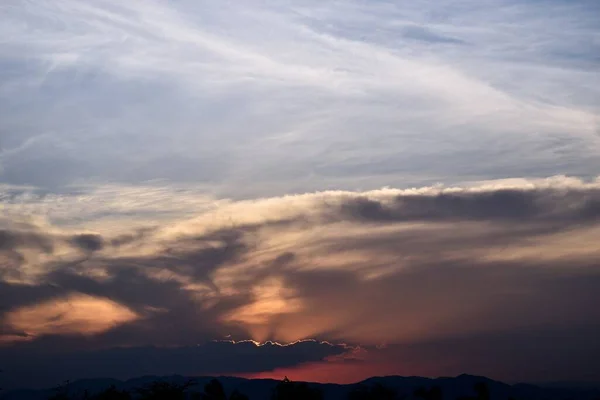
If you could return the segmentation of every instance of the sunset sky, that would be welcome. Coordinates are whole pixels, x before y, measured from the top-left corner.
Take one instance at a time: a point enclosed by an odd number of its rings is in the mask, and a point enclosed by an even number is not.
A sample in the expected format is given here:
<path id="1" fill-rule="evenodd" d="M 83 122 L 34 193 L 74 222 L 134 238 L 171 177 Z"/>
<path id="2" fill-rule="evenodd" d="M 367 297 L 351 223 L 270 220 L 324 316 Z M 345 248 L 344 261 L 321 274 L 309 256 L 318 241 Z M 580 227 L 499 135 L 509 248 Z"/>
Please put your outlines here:
<path id="1" fill-rule="evenodd" d="M 375 375 L 452 376 L 467 372 L 512 382 L 600 381 L 600 3 L 596 0 L 241 0 L 3 0 L 0 4 L 0 354 L 0 387 L 47 387 L 68 379 L 103 377 L 128 378 L 146 374 L 227 375 L 351 383 Z"/>

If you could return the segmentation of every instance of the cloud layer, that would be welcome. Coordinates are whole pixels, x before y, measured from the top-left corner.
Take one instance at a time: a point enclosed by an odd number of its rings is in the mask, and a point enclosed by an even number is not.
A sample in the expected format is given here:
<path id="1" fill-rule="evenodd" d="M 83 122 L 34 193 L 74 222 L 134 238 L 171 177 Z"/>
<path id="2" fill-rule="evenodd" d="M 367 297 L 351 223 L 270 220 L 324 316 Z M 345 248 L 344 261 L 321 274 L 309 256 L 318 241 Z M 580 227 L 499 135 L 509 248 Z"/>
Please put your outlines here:
<path id="1" fill-rule="evenodd" d="M 347 346 L 313 341 L 302 341 L 285 345 L 269 342 L 259 344 L 251 341 L 234 342 L 230 341 L 217 341 L 190 346 L 170 347 L 159 347 L 149 346 L 122 348 L 115 348 L 99 351 L 72 351 L 64 352 L 48 351 L 42 352 L 29 349 L 7 350 L 2 351 L 3 356 L 14 357 L 7 372 L 10 387 L 48 387 L 74 378 L 96 377 L 128 378 L 149 375 L 164 376 L 176 373 L 196 376 L 225 373 L 230 375 L 254 373 L 295 366 L 301 363 L 318 362 L 330 357 L 337 357 L 353 350 Z"/>
<path id="2" fill-rule="evenodd" d="M 600 214 L 600 184 L 559 177 L 540 181 L 491 182 L 471 187 L 429 187 L 406 190 L 386 189 L 369 192 L 327 192 L 250 201 L 224 201 L 193 218 L 179 218 L 124 230 L 112 231 L 110 219 L 96 231 L 83 231 L 81 227 L 55 225 L 32 220 L 6 219 L 0 236 L 2 337 L 5 350 L 36 354 L 50 348 L 59 352 L 148 345 L 181 347 L 227 338 L 287 343 L 308 338 L 362 346 L 367 354 L 360 363 L 388 373 L 414 372 L 430 374 L 479 370 L 506 379 L 594 378 L 586 360 L 598 352 L 593 343 L 600 327 L 598 307 Z M 253 373 L 241 352 L 215 373 Z M 513 370 L 525 353 L 545 369 Z M 296 364 L 272 364 L 271 369 L 298 367 L 298 363 L 323 361 L 330 353 L 315 358 L 298 359 Z M 44 204 L 44 198 L 31 194 L 28 198 L 31 204 Z M 326 365 L 349 369 L 347 360 Z M 172 209 L 177 211 L 177 191 L 172 192 Z M 7 208 L 10 214 L 24 205 L 14 203 Z M 388 345 L 385 358 L 375 348 Z M 349 375 L 358 377 L 367 367 Z M 540 348 L 530 348 L 533 339 Z"/>
<path id="3" fill-rule="evenodd" d="M 600 79 L 598 4 L 593 1 L 556 0 L 545 3 L 524 0 L 294 1 L 251 0 L 230 4 L 192 1 L 118 0 L 6 0 L 0 3 L 0 280 L 0 360 L 11 360 L 15 383 L 31 365 L 46 365 L 54 359 L 72 366 L 53 369 L 48 381 L 78 371 L 87 376 L 105 373 L 85 363 L 107 354 L 128 360 L 133 375 L 142 367 L 138 361 L 156 357 L 165 368 L 186 352 L 212 361 L 182 360 L 182 373 L 279 374 L 355 379 L 377 373 L 438 374 L 473 372 L 510 380 L 600 379 L 591 363 L 598 358 L 599 302 L 600 216 Z M 246 340 L 295 344 L 259 346 Z M 264 354 L 272 354 L 272 365 L 259 360 Z"/>
<path id="4" fill-rule="evenodd" d="M 519 176 L 540 177 L 562 174 L 588 177 L 600 169 L 598 50 L 597 6 L 591 1 L 556 1 L 544 8 L 534 1 L 418 1 L 405 4 L 383 1 L 372 4 L 351 0 L 337 2 L 300 0 L 285 3 L 256 1 L 218 7 L 189 0 L 175 2 L 94 0 L 83 4 L 74 0 L 48 2 L 12 1 L 0 5 L 4 21 L 0 34 L 5 39 L 0 45 L 0 101 L 5 105 L 0 112 L 0 178 L 3 182 L 41 186 L 55 190 L 83 181 L 137 183 L 155 179 L 200 184 L 228 197 L 258 197 L 327 189 L 366 190 L 385 186 L 426 185 L 440 181 L 448 183 Z"/>

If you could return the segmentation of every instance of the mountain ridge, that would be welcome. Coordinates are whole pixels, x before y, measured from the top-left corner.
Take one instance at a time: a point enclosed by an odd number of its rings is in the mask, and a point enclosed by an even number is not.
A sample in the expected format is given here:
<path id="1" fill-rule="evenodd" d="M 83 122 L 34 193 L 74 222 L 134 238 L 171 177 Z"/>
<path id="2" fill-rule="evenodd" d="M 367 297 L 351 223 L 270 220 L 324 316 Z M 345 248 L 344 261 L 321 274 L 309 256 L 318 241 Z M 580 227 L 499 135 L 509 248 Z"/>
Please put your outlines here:
<path id="1" fill-rule="evenodd" d="M 438 385 L 442 390 L 446 399 L 455 399 L 461 396 L 474 396 L 473 387 L 476 383 L 485 382 L 490 390 L 490 400 L 505 400 L 509 398 L 528 400 L 600 400 L 600 390 L 583 388 L 546 387 L 531 384 L 519 383 L 511 385 L 482 376 L 462 374 L 455 377 L 443 377 L 433 378 L 413 376 L 375 376 L 356 383 L 346 384 L 307 382 L 309 386 L 319 388 L 323 393 L 325 400 L 345 400 L 350 392 L 358 387 L 380 385 L 390 388 L 410 399 L 415 390 L 421 387 L 428 389 Z M 237 390 L 247 395 L 250 400 L 269 399 L 274 388 L 280 381 L 273 379 L 252 379 L 228 376 L 189 376 L 175 375 L 165 376 L 145 375 L 125 380 L 110 378 L 80 379 L 65 385 L 72 394 L 77 395 L 86 392 L 94 394 L 113 386 L 120 390 L 131 391 L 157 381 L 180 383 L 192 380 L 196 383 L 190 387 L 190 391 L 201 391 L 204 385 L 212 379 L 216 379 L 220 381 L 228 394 Z M 0 396 L 0 400 L 46 400 L 53 392 L 52 388 L 46 389 L 22 389 L 9 391 Z"/>

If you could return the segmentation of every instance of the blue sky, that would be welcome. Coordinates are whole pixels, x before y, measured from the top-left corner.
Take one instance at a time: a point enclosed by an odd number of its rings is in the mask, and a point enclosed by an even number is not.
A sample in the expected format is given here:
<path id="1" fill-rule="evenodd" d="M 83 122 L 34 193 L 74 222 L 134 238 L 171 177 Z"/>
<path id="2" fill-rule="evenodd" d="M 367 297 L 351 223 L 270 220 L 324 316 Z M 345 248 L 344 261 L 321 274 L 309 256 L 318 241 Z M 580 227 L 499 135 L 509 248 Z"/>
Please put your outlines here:
<path id="1" fill-rule="evenodd" d="M 270 366 L 297 372 L 304 362 L 331 363 L 341 371 L 359 357 L 366 367 L 351 376 L 358 378 L 376 374 L 442 375 L 469 372 L 511 380 L 600 379 L 591 366 L 598 358 L 599 297 L 600 143 L 600 6 L 597 1 L 444 0 L 436 1 L 287 0 L 207 1 L 177 0 L 3 0 L 0 7 L 0 357 L 12 360 L 11 352 L 27 354 L 14 369 L 27 372 L 29 360 L 53 350 L 73 359 L 67 352 L 148 345 L 179 349 L 226 338 L 232 357 L 214 373 L 265 373 L 252 362 L 240 369 L 236 340 L 260 350 L 259 342 L 304 343 L 311 353 Z M 538 352 L 531 343 L 545 343 Z"/>

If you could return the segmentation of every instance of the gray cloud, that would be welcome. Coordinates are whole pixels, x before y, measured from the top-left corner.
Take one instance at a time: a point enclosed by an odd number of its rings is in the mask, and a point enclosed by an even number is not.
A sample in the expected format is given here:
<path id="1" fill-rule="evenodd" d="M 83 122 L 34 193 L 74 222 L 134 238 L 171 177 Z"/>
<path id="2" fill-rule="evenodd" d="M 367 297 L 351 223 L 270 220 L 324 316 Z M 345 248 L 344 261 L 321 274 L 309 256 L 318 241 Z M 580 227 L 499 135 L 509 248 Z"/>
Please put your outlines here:
<path id="1" fill-rule="evenodd" d="M 383 344 L 399 349 L 401 362 L 371 350 L 364 363 L 386 364 L 390 374 L 403 363 L 418 364 L 424 373 L 444 373 L 444 368 L 475 373 L 479 370 L 506 379 L 538 379 L 543 373 L 535 368 L 510 371 L 520 357 L 511 358 L 506 346 L 525 349 L 533 334 L 542 344 L 554 341 L 560 360 L 545 348 L 527 350 L 541 364 L 548 364 L 549 379 L 589 377 L 589 361 L 575 367 L 575 358 L 587 351 L 598 355 L 592 341 L 600 322 L 598 286 L 600 282 L 599 191 L 596 184 L 565 179 L 541 183 L 510 184 L 498 182 L 468 189 L 425 188 L 401 191 L 391 189 L 364 193 L 334 192 L 243 202 L 228 202 L 193 219 L 172 221 L 149 229 L 132 228 L 130 232 L 113 233 L 110 225 L 95 233 L 36 224 L 7 223 L 0 252 L 4 261 L 0 297 L 4 351 L 28 350 L 22 364 L 52 349 L 58 357 L 69 352 L 96 351 L 117 346 L 190 346 L 219 338 L 291 341 L 307 338 L 372 346 Z M 448 364 L 436 369 L 433 349 L 452 343 L 443 355 Z M 293 368 L 312 360 L 299 356 L 268 368 Z M 494 367 L 476 353 L 488 345 L 490 357 L 503 361 Z M 229 370 L 234 373 L 256 372 L 250 366 Z M 89 327 L 96 313 L 103 318 Z"/>
<path id="2" fill-rule="evenodd" d="M 72 239 L 72 243 L 76 246 L 84 250 L 90 251 L 94 251 L 101 250 L 104 246 L 104 242 L 101 236 L 96 234 L 77 234 Z M 116 243 L 115 241 L 114 244 L 118 244 L 123 239 L 116 239 Z"/>
<path id="3" fill-rule="evenodd" d="M 51 254 L 53 250 L 52 240 L 44 234 L 14 231 L 4 229 L 0 231 L 0 251 L 7 251 L 16 250 L 20 248 L 30 248 Z"/>
<path id="4" fill-rule="evenodd" d="M 352 217 L 360 219 L 378 221 L 459 221 L 463 220 L 520 221 L 551 221 L 579 223 L 584 222 L 596 222 L 600 216 L 600 189 L 567 191 L 554 189 L 527 191 L 515 189 L 500 189 L 492 191 L 452 193 L 445 192 L 434 195 L 399 196 L 389 204 L 384 204 L 378 201 L 365 198 L 353 199 L 342 205 L 342 212 Z"/>
<path id="5" fill-rule="evenodd" d="M 164 348 L 154 346 L 105 349 L 101 351 L 72 351 L 65 353 L 57 353 L 50 351 L 41 353 L 24 346 L 12 349 L 0 349 L 3 360 L 13 360 L 3 363 L 3 379 L 10 381 L 10 388 L 33 386 L 45 388 L 74 378 L 103 378 L 108 377 L 124 379 L 147 375 L 171 375 L 175 371 L 181 374 L 198 376 L 213 374 L 229 374 L 258 372 L 297 365 L 299 363 L 321 361 L 328 357 L 343 354 L 350 350 L 347 346 L 311 341 L 299 342 L 285 346 L 270 342 L 260 345 L 250 342 L 225 342 L 209 342 L 201 345 Z"/>
<path id="6" fill-rule="evenodd" d="M 462 45 L 467 43 L 459 39 L 450 36 L 446 36 L 438 33 L 432 30 L 422 26 L 408 26 L 403 29 L 403 35 L 409 39 L 420 40 L 431 43 L 450 44 L 457 44 Z"/>

